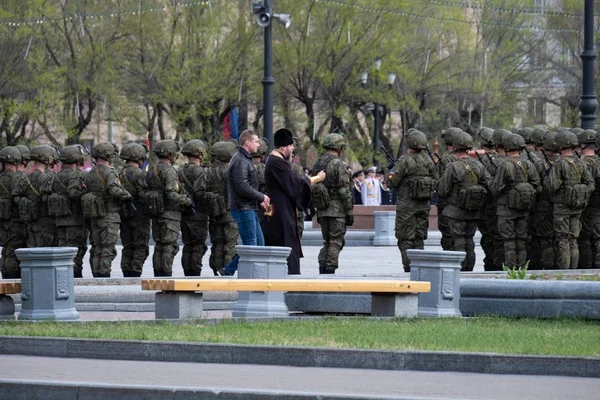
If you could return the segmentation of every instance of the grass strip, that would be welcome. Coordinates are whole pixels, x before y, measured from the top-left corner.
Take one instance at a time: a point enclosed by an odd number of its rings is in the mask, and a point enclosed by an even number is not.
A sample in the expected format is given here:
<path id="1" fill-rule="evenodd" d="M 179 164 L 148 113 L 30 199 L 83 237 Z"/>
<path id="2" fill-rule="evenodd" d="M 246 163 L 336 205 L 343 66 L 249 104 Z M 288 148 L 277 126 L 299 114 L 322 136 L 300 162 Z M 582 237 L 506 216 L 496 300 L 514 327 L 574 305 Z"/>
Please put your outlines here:
<path id="1" fill-rule="evenodd" d="M 48 322 L 0 322 L 0 335 L 11 336 L 35 336 L 135 340 L 177 341 L 215 343 L 372 349 L 486 352 L 514 354 L 577 356 L 600 356 L 600 323 L 596 321 L 561 319 L 487 318 L 398 319 L 380 320 L 364 318 L 339 318 L 332 317 L 323 319 L 249 322 L 241 320 L 223 320 L 216 324 L 209 321 L 197 321 L 175 324 L 167 322 L 94 322 L 72 323 Z"/>

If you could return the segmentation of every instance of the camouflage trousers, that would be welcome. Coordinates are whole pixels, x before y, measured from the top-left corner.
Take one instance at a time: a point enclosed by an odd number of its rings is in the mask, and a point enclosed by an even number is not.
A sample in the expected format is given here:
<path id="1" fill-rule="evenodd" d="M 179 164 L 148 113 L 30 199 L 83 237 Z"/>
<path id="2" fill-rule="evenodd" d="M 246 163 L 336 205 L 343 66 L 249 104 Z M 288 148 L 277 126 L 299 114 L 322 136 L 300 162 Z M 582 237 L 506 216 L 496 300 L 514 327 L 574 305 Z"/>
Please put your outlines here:
<path id="1" fill-rule="evenodd" d="M 181 229 L 183 245 L 182 258 L 182 264 L 185 276 L 200 276 L 202 268 L 202 260 L 208 248 L 206 242 L 208 235 L 208 220 L 196 220 L 183 219 L 181 225 Z"/>
<path id="2" fill-rule="evenodd" d="M 489 251 L 491 259 L 488 265 L 488 269 L 484 269 L 487 271 L 501 271 L 504 258 L 503 241 L 501 233 L 500 235 L 497 211 L 497 205 L 494 204 L 486 208 L 486 212 L 487 226 L 489 238 Z"/>
<path id="3" fill-rule="evenodd" d="M 238 242 L 239 234 L 238 227 L 235 221 L 225 222 L 216 222 L 211 220 L 209 223 L 209 232 L 212 245 L 211 248 L 211 252 L 209 260 L 209 264 L 215 275 L 218 270 L 227 266 L 236 253 L 235 248 Z"/>
<path id="4" fill-rule="evenodd" d="M 74 258 L 74 277 L 81 278 L 83 269 L 83 259 L 87 250 L 87 228 L 83 225 L 78 225 L 74 226 L 57 226 L 58 246 L 61 247 L 76 247 L 78 250 Z"/>
<path id="5" fill-rule="evenodd" d="M 503 264 L 509 267 L 522 266 L 527 262 L 527 238 L 528 216 L 498 216 L 498 228 L 503 240 L 504 259 Z"/>
<path id="6" fill-rule="evenodd" d="M 10 231 L 11 220 L 0 220 L 0 246 L 4 246 L 9 237 Z"/>
<path id="7" fill-rule="evenodd" d="M 581 230 L 578 242 L 580 256 L 578 266 L 579 269 L 587 269 L 592 268 L 596 269 L 600 268 L 600 208 L 596 207 L 589 207 L 583 211 L 581 218 Z"/>
<path id="8" fill-rule="evenodd" d="M 403 267 L 406 272 L 410 272 L 410 261 L 405 250 L 412 249 L 424 249 L 424 242 L 427 236 L 429 217 L 429 210 L 423 210 L 415 211 L 407 208 L 397 210 L 395 224 L 395 235 L 398 247 L 401 253 Z"/>
<path id="9" fill-rule="evenodd" d="M 137 215 L 130 218 L 122 219 L 120 227 L 120 236 L 123 247 L 121 261 L 121 267 L 124 277 L 139 277 L 142 273 L 144 264 L 149 255 L 149 242 L 151 231 L 151 220 L 143 215 Z"/>
<path id="10" fill-rule="evenodd" d="M 90 253 L 92 273 L 94 277 L 110 277 L 112 262 L 117 255 L 116 246 L 119 231 L 120 217 L 118 213 L 107 213 L 104 217 L 98 218 L 92 218 L 90 224 L 90 236 L 91 248 Z"/>
<path id="11" fill-rule="evenodd" d="M 533 252 L 530 256 L 530 269 L 542 269 L 549 270 L 555 268 L 554 241 L 554 218 L 552 209 L 544 209 L 546 208 L 536 210 L 533 216 L 534 228 L 532 243 Z"/>
<path id="12" fill-rule="evenodd" d="M 152 236 L 155 242 L 155 246 L 153 256 L 153 268 L 155 277 L 166 276 L 172 276 L 172 267 L 175 257 L 179 250 L 178 240 L 181 222 L 176 220 L 158 217 L 152 220 Z"/>
<path id="13" fill-rule="evenodd" d="M 321 217 L 317 220 L 321 226 L 322 235 L 324 242 L 318 256 L 318 260 L 321 272 L 322 273 L 335 273 L 335 271 L 338 267 L 339 255 L 345 244 L 345 238 L 344 238 L 346 231 L 345 218 L 331 217 Z"/>
<path id="14" fill-rule="evenodd" d="M 35 221 L 28 222 L 28 230 L 27 247 L 53 247 L 57 245 L 55 223 L 54 217 L 41 217 Z"/>
<path id="15" fill-rule="evenodd" d="M 19 220 L 11 220 L 7 238 L 2 248 L 2 255 L 0 261 L 0 269 L 3 279 L 21 279 L 20 263 L 15 253 L 15 249 L 26 247 L 27 239 L 27 225 Z"/>
<path id="16" fill-rule="evenodd" d="M 449 250 L 458 251 L 462 251 L 466 253 L 466 257 L 462 264 L 462 271 L 472 271 L 474 267 L 476 259 L 475 252 L 474 236 L 477 229 L 478 220 L 465 220 L 448 217 L 449 224 L 451 231 L 451 238 L 453 247 Z"/>
<path id="17" fill-rule="evenodd" d="M 302 238 L 304 229 L 304 222 L 305 214 L 303 210 L 297 208 L 296 212 L 297 220 L 297 224 L 299 236 L 300 240 Z"/>
<path id="18" fill-rule="evenodd" d="M 560 269 L 574 269 L 578 267 L 579 257 L 578 240 L 581 229 L 581 225 L 580 221 L 581 213 L 567 215 L 561 214 L 554 214 L 554 249 L 556 261 L 555 262 L 556 267 Z"/>
<path id="19" fill-rule="evenodd" d="M 438 214 L 438 228 L 442 236 L 440 242 L 442 249 L 447 251 L 452 249 L 453 246 L 452 241 L 452 234 L 450 226 L 448 217 L 443 215 L 442 214 L 445 207 L 436 206 Z"/>

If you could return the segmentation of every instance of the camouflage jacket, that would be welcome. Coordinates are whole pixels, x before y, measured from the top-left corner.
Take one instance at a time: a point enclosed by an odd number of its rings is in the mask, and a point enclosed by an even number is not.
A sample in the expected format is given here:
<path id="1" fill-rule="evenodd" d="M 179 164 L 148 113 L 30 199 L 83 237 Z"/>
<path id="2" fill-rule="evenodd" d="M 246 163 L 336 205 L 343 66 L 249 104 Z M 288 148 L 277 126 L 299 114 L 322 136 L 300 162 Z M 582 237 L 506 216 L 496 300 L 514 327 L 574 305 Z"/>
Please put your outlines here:
<path id="1" fill-rule="evenodd" d="M 348 173 L 345 162 L 331 154 L 327 153 L 319 157 L 312 170 L 312 175 L 316 175 L 321 171 L 325 171 L 326 177 L 323 183 L 328 191 L 330 200 L 329 205 L 326 209 L 317 209 L 317 213 L 318 217 L 328 217 L 343 218 L 346 216 L 353 215 L 353 199 L 351 195 L 351 179 Z"/>
<path id="2" fill-rule="evenodd" d="M 427 154 L 422 152 L 403 155 L 399 158 L 387 177 L 386 182 L 388 188 L 395 188 L 397 193 L 397 209 L 425 210 L 429 211 L 430 207 L 430 199 L 412 199 L 409 193 L 409 181 L 419 177 L 429 177 L 436 181 L 438 177 L 437 171 L 433 162 Z"/>
<path id="3" fill-rule="evenodd" d="M 19 218 L 19 210 L 17 202 L 14 201 L 13 197 L 13 193 L 15 188 L 22 184 L 23 178 L 22 174 L 18 171 L 6 170 L 0 176 L 0 198 L 5 199 L 10 201 L 10 206 L 7 204 L 2 205 L 10 208 L 11 219 Z"/>
<path id="4" fill-rule="evenodd" d="M 457 157 L 452 153 L 445 153 L 440 159 L 437 165 L 438 173 L 438 177 L 442 177 L 444 175 L 445 171 L 451 163 L 457 160 Z M 440 196 L 437 202 L 437 208 L 444 208 L 447 202 L 446 199 Z"/>
<path id="5" fill-rule="evenodd" d="M 128 165 L 120 171 L 119 177 L 123 186 L 132 196 L 133 203 L 136 209 L 137 217 L 144 218 L 143 209 L 144 194 L 148 191 L 147 180 L 147 174 L 142 168 L 132 165 Z"/>
<path id="6" fill-rule="evenodd" d="M 539 195 L 542 190 L 541 182 L 535 166 L 528 160 L 521 155 L 513 157 L 508 157 L 501 162 L 491 184 L 490 189 L 491 195 L 497 198 L 498 210 L 497 212 L 499 216 L 512 216 L 514 217 L 527 216 L 530 211 L 518 211 L 507 207 L 509 190 L 519 183 L 529 183 Z"/>
<path id="7" fill-rule="evenodd" d="M 47 197 L 52 193 L 53 187 L 53 180 L 54 174 L 50 174 L 44 171 L 34 170 L 29 176 L 23 175 L 24 179 L 20 180 L 18 186 L 15 186 L 13 190 L 13 195 L 17 204 L 21 198 L 25 197 L 34 202 L 38 205 L 40 217 L 48 217 Z"/>
<path id="8" fill-rule="evenodd" d="M 181 220 L 181 212 L 185 206 L 191 204 L 191 199 L 186 195 L 184 190 L 179 181 L 178 175 L 174 167 L 159 160 L 159 163 L 149 170 L 147 174 L 147 180 L 148 190 L 160 192 L 163 194 L 164 204 L 164 211 L 159 217 L 176 220 Z"/>
<path id="9" fill-rule="evenodd" d="M 582 184 L 587 186 L 588 199 L 595 189 L 594 180 L 586 164 L 578 156 L 567 156 L 560 158 L 554 163 L 544 181 L 544 188 L 551 197 L 554 204 L 554 213 L 561 215 L 572 215 L 581 213 L 581 209 L 574 209 L 566 205 L 566 191 L 568 186 L 572 187 L 577 184 Z"/>
<path id="10" fill-rule="evenodd" d="M 71 168 L 63 166 L 56 176 L 53 187 L 55 193 L 62 194 L 67 197 L 70 203 L 72 214 L 64 217 L 57 218 L 56 223 L 57 226 L 80 226 L 84 224 L 83 212 L 81 205 L 81 199 L 83 195 L 87 193 L 87 188 L 84 182 L 84 173 L 79 170 L 79 168 Z"/>
<path id="11" fill-rule="evenodd" d="M 591 155 L 589 156 L 584 156 L 583 160 L 587 165 L 593 179 L 595 188 L 593 192 L 590 196 L 589 202 L 587 208 L 600 209 L 600 157 L 597 155 Z"/>
<path id="12" fill-rule="evenodd" d="M 199 220 L 207 221 L 208 217 L 206 210 L 206 201 L 207 203 L 206 189 L 207 169 L 200 165 L 188 163 L 178 170 L 179 180 L 187 193 L 194 200 L 196 213 L 192 216 L 187 216 L 186 219 Z M 201 181 L 197 184 L 195 183 Z"/>
<path id="13" fill-rule="evenodd" d="M 218 197 L 223 202 L 225 209 L 225 213 L 217 216 L 210 216 L 210 220 L 216 223 L 228 223 L 234 221 L 227 207 L 228 201 L 227 175 L 228 168 L 228 164 L 219 160 L 213 159 L 212 163 L 207 172 L 206 187 L 205 191 L 209 194 L 208 201 L 214 201 L 213 198 Z M 200 190 L 200 183 L 198 179 L 194 185 L 199 187 L 194 190 Z"/>
<path id="14" fill-rule="evenodd" d="M 467 220 L 480 219 L 480 213 L 461 209 L 458 206 L 459 191 L 463 188 L 469 187 L 473 185 L 480 185 L 488 191 L 491 181 L 491 176 L 480 162 L 468 156 L 457 160 L 449 164 L 446 169 L 438 184 L 438 193 L 441 198 L 446 200 L 447 204 L 443 211 L 443 215 L 457 219 Z"/>
<path id="15" fill-rule="evenodd" d="M 106 210 L 110 213 L 119 213 L 121 210 L 123 202 L 131 198 L 131 194 L 123 188 L 120 180 L 115 169 L 112 167 L 101 165 L 96 165 L 90 172 L 84 175 L 84 183 L 89 193 L 96 193 L 103 196 L 107 206 Z"/>

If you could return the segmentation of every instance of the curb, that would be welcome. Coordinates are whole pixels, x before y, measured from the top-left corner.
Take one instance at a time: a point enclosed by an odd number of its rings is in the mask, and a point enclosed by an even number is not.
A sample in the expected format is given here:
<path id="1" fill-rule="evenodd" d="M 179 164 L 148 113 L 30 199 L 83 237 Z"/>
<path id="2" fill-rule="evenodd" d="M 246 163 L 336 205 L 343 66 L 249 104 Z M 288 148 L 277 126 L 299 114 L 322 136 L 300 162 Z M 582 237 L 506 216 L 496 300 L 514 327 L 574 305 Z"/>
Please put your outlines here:
<path id="1" fill-rule="evenodd" d="M 495 374 L 516 374 L 566 376 L 600 378 L 600 358 L 592 357 L 572 357 L 517 355 L 490 353 L 438 352 L 434 351 L 385 351 L 375 350 L 272 346 L 148 341 L 100 340 L 92 339 L 22 337 L 0 336 L 0 354 L 54 357 L 143 361 L 273 365 L 304 367 L 347 368 L 385 370 L 406 370 L 440 372 L 465 372 Z"/>
<path id="2" fill-rule="evenodd" d="M 112 399 L 116 400 L 149 399 L 184 400 L 221 400 L 225 399 L 238 400 L 269 400 L 273 399 L 282 400 L 423 400 L 423 397 L 415 397 L 381 396 L 321 394 L 302 392 L 267 390 L 262 391 L 252 390 L 240 390 L 216 388 L 202 388 L 158 387 L 150 388 L 137 385 L 117 385 L 95 384 L 57 383 L 50 381 L 4 381 L 0 379 L 0 399 L 13 398 L 59 400 Z M 446 399 L 426 397 L 427 400 L 444 400 Z"/>

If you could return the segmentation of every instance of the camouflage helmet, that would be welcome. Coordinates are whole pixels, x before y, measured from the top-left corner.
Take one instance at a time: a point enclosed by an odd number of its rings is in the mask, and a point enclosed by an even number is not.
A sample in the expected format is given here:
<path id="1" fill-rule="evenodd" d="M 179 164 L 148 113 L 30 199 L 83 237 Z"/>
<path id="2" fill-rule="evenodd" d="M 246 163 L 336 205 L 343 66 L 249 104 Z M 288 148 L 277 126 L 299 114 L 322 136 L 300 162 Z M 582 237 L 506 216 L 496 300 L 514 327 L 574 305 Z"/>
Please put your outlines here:
<path id="1" fill-rule="evenodd" d="M 600 150 L 600 135 L 596 135 L 595 144 L 597 149 L 598 147 Z"/>
<path id="2" fill-rule="evenodd" d="M 223 162 L 228 162 L 237 150 L 235 143 L 228 141 L 219 141 L 212 146 L 210 151 L 211 157 Z"/>
<path id="3" fill-rule="evenodd" d="M 266 141 L 264 139 L 260 139 L 259 146 L 257 147 L 257 151 L 251 154 L 252 157 L 264 157 L 268 149 L 268 145 Z M 297 139 L 295 139 L 295 143 L 294 144 L 296 148 L 296 143 Z"/>
<path id="4" fill-rule="evenodd" d="M 585 130 L 579 127 L 573 127 L 569 129 L 569 130 L 577 136 L 582 132 Z"/>
<path id="5" fill-rule="evenodd" d="M 185 143 L 181 151 L 184 156 L 190 156 L 198 158 L 202 158 L 206 156 L 207 152 L 207 144 L 203 140 L 197 139 L 193 139 Z"/>
<path id="6" fill-rule="evenodd" d="M 138 143 L 132 142 L 124 145 L 120 152 L 119 157 L 120 158 L 125 161 L 142 162 L 148 157 L 148 150 L 146 146 Z"/>
<path id="7" fill-rule="evenodd" d="M 20 144 L 15 146 L 15 147 L 21 151 L 22 157 L 22 161 L 23 163 L 27 163 L 31 160 L 30 155 L 30 151 L 29 147 L 25 145 Z"/>
<path id="8" fill-rule="evenodd" d="M 472 149 L 474 145 L 472 137 L 468 133 L 460 131 L 462 132 L 460 134 L 456 133 L 452 135 L 453 139 L 453 146 L 455 150 L 468 150 Z"/>
<path id="9" fill-rule="evenodd" d="M 407 133 L 407 145 L 409 149 L 418 150 L 424 150 L 427 146 L 427 138 L 425 134 L 415 129 L 409 129 Z"/>
<path id="10" fill-rule="evenodd" d="M 180 151 L 180 147 L 178 142 L 168 139 L 164 139 L 166 140 L 161 140 L 155 143 L 152 151 L 156 154 L 158 158 L 168 158 L 173 162 L 177 157 Z"/>
<path id="11" fill-rule="evenodd" d="M 577 138 L 580 145 L 587 145 L 594 144 L 595 146 L 596 138 L 597 134 L 595 130 L 591 129 L 587 129 L 577 134 Z"/>
<path id="12" fill-rule="evenodd" d="M 504 136 L 510 135 L 513 133 L 505 129 L 496 129 L 493 134 L 492 139 L 493 142 L 496 147 L 503 147 L 503 140 Z"/>
<path id="13" fill-rule="evenodd" d="M 577 147 L 579 144 L 576 136 L 573 132 L 566 130 L 557 133 L 555 140 L 557 146 L 559 150 Z"/>
<path id="14" fill-rule="evenodd" d="M 70 145 L 63 148 L 60 152 L 58 160 L 64 163 L 70 163 L 82 164 L 88 154 L 87 150 L 80 144 Z"/>
<path id="15" fill-rule="evenodd" d="M 56 161 L 56 149 L 49 145 L 43 144 L 45 145 L 39 145 L 35 146 L 31 149 L 30 154 L 31 160 L 37 162 L 49 165 Z"/>
<path id="16" fill-rule="evenodd" d="M 524 140 L 526 144 L 534 143 L 533 140 L 532 136 L 534 129 L 530 127 L 522 127 L 517 130 L 516 134 L 520 135 Z"/>
<path id="17" fill-rule="evenodd" d="M 560 151 L 559 150 L 556 141 L 557 132 L 552 132 L 548 131 L 545 135 L 543 139 L 543 149 L 547 151 L 556 152 Z"/>
<path id="18" fill-rule="evenodd" d="M 323 147 L 328 150 L 334 150 L 339 152 L 343 151 L 346 146 L 347 146 L 347 142 L 344 136 L 338 133 L 331 133 L 326 135 L 323 141 Z"/>
<path id="19" fill-rule="evenodd" d="M 456 127 L 452 127 L 442 131 L 441 136 L 442 139 L 447 146 L 452 145 L 453 145 L 453 141 L 456 134 L 460 134 L 459 135 L 463 132 L 460 128 Z"/>
<path id="20" fill-rule="evenodd" d="M 8 163 L 16 165 L 22 163 L 22 155 L 21 151 L 17 148 L 12 146 L 5 146 L 0 152 L 0 162 Z"/>
<path id="21" fill-rule="evenodd" d="M 538 146 L 543 146 L 544 142 L 544 139 L 548 132 L 548 130 L 543 128 L 535 128 L 532 133 L 531 135 L 531 139 L 534 144 Z"/>
<path id="22" fill-rule="evenodd" d="M 118 153 L 118 147 L 112 143 L 108 142 L 103 142 L 99 143 L 92 148 L 91 155 L 93 158 L 98 159 L 98 158 L 103 159 L 109 162 L 111 162 Z"/>
<path id="23" fill-rule="evenodd" d="M 524 138 L 519 134 L 510 134 L 508 135 L 504 135 L 502 144 L 503 148 L 507 151 L 512 151 L 521 150 L 526 147 L 526 143 Z"/>
<path id="24" fill-rule="evenodd" d="M 494 130 L 491 128 L 485 127 L 483 127 L 479 129 L 478 133 L 477 133 L 480 139 L 482 145 L 488 146 L 489 147 L 493 146 L 492 135 L 493 137 Z"/>
<path id="25" fill-rule="evenodd" d="M 597 125 L 594 125 L 593 129 L 597 132 L 599 132 L 600 130 L 600 124 L 595 124 Z"/>

